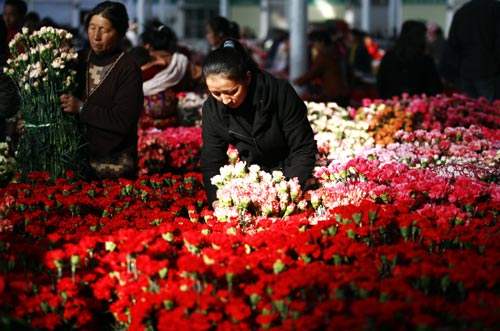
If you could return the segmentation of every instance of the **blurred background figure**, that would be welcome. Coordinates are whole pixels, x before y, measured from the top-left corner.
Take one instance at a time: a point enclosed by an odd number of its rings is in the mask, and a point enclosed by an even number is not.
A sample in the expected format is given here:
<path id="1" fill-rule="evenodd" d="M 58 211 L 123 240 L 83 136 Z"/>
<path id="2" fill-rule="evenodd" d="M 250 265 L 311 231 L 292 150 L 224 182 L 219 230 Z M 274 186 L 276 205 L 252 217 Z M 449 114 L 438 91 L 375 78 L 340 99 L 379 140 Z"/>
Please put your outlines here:
<path id="1" fill-rule="evenodd" d="M 302 97 L 307 100 L 325 102 L 332 101 L 336 102 L 340 105 L 346 106 L 348 102 L 348 87 L 347 82 L 342 74 L 340 63 L 340 55 L 335 47 L 330 33 L 324 30 L 314 31 L 309 35 L 309 40 L 311 48 L 311 64 L 306 73 L 294 80 L 294 84 L 299 85 L 307 85 L 308 92 Z"/>
<path id="2" fill-rule="evenodd" d="M 20 32 L 24 22 L 25 16 L 27 12 L 27 5 L 25 1 L 21 0 L 5 0 L 4 4 L 3 13 L 3 19 L 5 23 L 7 30 L 7 43 L 14 37 L 16 33 Z"/>
<path id="3" fill-rule="evenodd" d="M 495 0 L 471 0 L 462 7 L 455 13 L 450 29 L 448 43 L 450 51 L 449 57 L 454 59 L 452 71 L 458 72 L 458 82 L 461 89 L 471 97 L 476 98 L 482 96 L 490 100 L 500 99 L 500 2 Z"/>
<path id="4" fill-rule="evenodd" d="M 372 58 L 368 51 L 365 43 L 366 33 L 362 31 L 354 28 L 351 32 L 351 37 L 349 51 L 349 65 L 353 73 L 355 81 L 359 77 L 373 74 L 372 73 Z"/>
<path id="5" fill-rule="evenodd" d="M 6 140 L 7 135 L 11 135 L 7 127 L 6 122 L 7 119 L 13 116 L 18 112 L 20 105 L 20 97 L 18 92 L 18 88 L 12 79 L 3 73 L 3 71 L 0 71 L 0 143 Z"/>
<path id="6" fill-rule="evenodd" d="M 426 54 L 426 33 L 427 29 L 424 23 L 410 20 L 405 22 L 402 27 L 401 33 L 393 49 L 389 50 L 382 59 L 377 76 L 377 85 L 379 94 L 381 98 L 389 98 L 406 93 L 411 95 L 424 93 L 427 95 L 434 95 L 443 91 L 443 86 L 435 65 L 434 61 L 430 56 Z"/>
<path id="7" fill-rule="evenodd" d="M 208 43 L 211 50 L 218 48 L 225 39 L 231 38 L 236 40 L 240 39 L 240 30 L 239 25 L 235 22 L 229 20 L 221 16 L 217 16 L 212 18 L 207 22 L 206 29 L 206 39 Z"/>
<path id="8" fill-rule="evenodd" d="M 30 33 L 39 29 L 40 27 L 41 20 L 39 14 L 35 12 L 28 12 L 25 17 L 24 23 L 24 27 L 27 27 Z"/>
<path id="9" fill-rule="evenodd" d="M 289 52 L 289 35 L 288 31 L 282 29 L 274 28 L 269 32 L 269 36 L 264 43 L 264 49 L 267 49 L 267 56 L 264 68 L 272 74 L 277 77 L 284 78 L 288 78 Z"/>
<path id="10" fill-rule="evenodd" d="M 126 33 L 126 37 L 130 42 L 131 46 L 134 47 L 139 45 L 139 40 L 138 29 L 139 27 L 136 21 L 134 20 L 130 20 L 129 23 L 129 27 Z"/>
<path id="11" fill-rule="evenodd" d="M 177 124 L 177 92 L 191 89 L 192 81 L 191 70 L 188 57 L 178 51 L 177 41 L 177 37 L 174 31 L 167 26 L 163 25 L 157 26 L 153 24 L 149 26 L 141 36 L 143 47 L 134 48 L 132 53 L 138 61 L 141 68 L 143 80 L 144 106 L 144 115 L 156 119 L 164 119 L 164 126 L 173 126 Z"/>
<path id="12" fill-rule="evenodd" d="M 0 19 L 0 71 L 4 65 L 5 66 L 8 54 L 7 33 L 7 29 L 6 27 L 3 19 Z"/>
<path id="13" fill-rule="evenodd" d="M 446 42 L 444 37 L 443 30 L 438 25 L 430 22 L 427 26 L 427 47 L 429 55 L 433 58 L 436 65 L 438 69 L 440 68 Z"/>

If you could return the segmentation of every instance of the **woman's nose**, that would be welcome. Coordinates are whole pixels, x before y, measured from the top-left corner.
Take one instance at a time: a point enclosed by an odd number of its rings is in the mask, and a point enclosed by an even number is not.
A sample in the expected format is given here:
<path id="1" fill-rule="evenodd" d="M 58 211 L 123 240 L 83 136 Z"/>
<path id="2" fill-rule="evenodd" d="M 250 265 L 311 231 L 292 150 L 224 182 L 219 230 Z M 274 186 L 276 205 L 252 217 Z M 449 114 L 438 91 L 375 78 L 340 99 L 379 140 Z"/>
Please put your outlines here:
<path id="1" fill-rule="evenodd" d="M 230 103 L 231 101 L 231 99 L 227 97 L 222 97 L 222 101 L 224 105 L 226 105 Z"/>

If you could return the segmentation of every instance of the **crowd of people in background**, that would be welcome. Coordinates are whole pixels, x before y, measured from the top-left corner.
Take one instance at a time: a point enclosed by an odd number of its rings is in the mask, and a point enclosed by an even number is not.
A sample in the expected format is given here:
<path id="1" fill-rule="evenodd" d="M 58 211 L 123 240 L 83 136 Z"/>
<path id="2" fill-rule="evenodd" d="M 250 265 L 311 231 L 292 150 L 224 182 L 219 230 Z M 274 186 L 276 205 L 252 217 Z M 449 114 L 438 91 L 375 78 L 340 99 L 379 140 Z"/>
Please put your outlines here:
<path id="1" fill-rule="evenodd" d="M 289 32 L 281 29 L 272 29 L 265 40 L 257 40 L 248 28 L 241 28 L 238 23 L 219 16 L 211 18 L 206 24 L 207 53 L 202 54 L 179 40 L 172 28 L 157 20 L 149 21 L 141 34 L 137 35 L 137 25 L 131 22 L 123 5 L 115 2 L 105 1 L 92 10 L 85 20 L 83 33 L 67 27 L 76 37 L 76 47 L 81 49 L 79 78 L 83 82 L 87 76 L 86 91 L 83 84 L 75 95 L 60 96 L 64 111 L 79 114 L 82 121 L 91 127 L 89 140 L 92 144 L 96 172 L 118 170 L 119 175 L 133 172 L 126 164 L 133 161 L 136 136 L 134 130 L 141 113 L 153 117 L 170 118 L 170 125 L 176 125 L 177 92 L 190 90 L 202 93 L 206 88 L 202 67 L 206 55 L 223 47 L 225 41 L 232 40 L 244 46 L 246 51 L 259 68 L 298 87 L 301 99 L 322 102 L 334 101 L 343 106 L 359 104 L 364 97 L 392 98 L 403 93 L 433 95 L 445 92 L 461 91 L 472 97 L 484 97 L 490 100 L 500 99 L 500 2 L 493 0 L 471 0 L 455 14 L 447 41 L 440 26 L 415 20 L 405 21 L 396 40 L 386 40 L 387 47 L 383 51 L 379 41 L 363 31 L 349 27 L 345 21 L 338 19 L 310 25 L 308 33 L 309 68 L 299 77 L 289 78 Z M 0 66 L 4 66 L 9 55 L 8 42 L 23 28 L 33 31 L 43 26 L 58 26 L 50 17 L 41 19 L 37 13 L 29 12 L 25 0 L 5 0 L 0 24 Z M 2 94 L 0 120 L 4 121 L 19 104 L 12 84 L 2 73 L 0 90 Z M 108 75 L 124 86 L 109 84 Z M 102 88 L 94 93 L 94 89 L 102 84 L 110 86 L 110 90 Z M 4 124 L 0 123 L 1 135 L 5 135 Z M 88 77 L 94 78 L 89 89 Z M 115 168 L 119 162 L 125 168 Z"/>

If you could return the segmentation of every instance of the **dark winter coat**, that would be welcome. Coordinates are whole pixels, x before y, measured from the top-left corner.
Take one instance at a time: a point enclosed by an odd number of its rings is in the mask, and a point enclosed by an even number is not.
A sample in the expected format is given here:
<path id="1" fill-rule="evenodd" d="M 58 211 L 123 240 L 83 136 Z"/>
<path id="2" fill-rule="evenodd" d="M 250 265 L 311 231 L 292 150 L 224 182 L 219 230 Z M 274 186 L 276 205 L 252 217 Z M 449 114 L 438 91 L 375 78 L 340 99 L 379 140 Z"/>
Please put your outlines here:
<path id="1" fill-rule="evenodd" d="M 429 56 L 424 54 L 419 55 L 407 60 L 401 58 L 393 49 L 386 53 L 381 62 L 377 75 L 377 85 L 380 97 L 386 99 L 406 93 L 411 95 L 418 94 L 435 95 L 442 92 L 443 88 L 442 83 L 433 59 Z"/>
<path id="2" fill-rule="evenodd" d="M 229 109 L 210 95 L 203 107 L 202 121 L 203 135 L 203 147 L 201 157 L 201 165 L 204 178 L 204 182 L 210 205 L 216 198 L 216 188 L 211 184 L 210 179 L 219 173 L 219 168 L 228 163 L 227 150 L 229 144 L 234 145 L 239 153 L 240 160 L 246 161 L 247 165 L 257 164 L 264 170 L 282 170 L 287 178 L 297 177 L 303 186 L 312 173 L 317 149 L 312 129 L 307 118 L 307 109 L 305 105 L 288 82 L 277 79 L 266 73 L 261 72 L 254 74 L 244 105 L 239 107 L 244 109 Z M 244 122 L 249 119 L 253 123 Z"/>
<path id="3" fill-rule="evenodd" d="M 500 76 L 500 2 L 495 0 L 473 0 L 468 2 L 455 13 L 450 29 L 448 43 L 456 58 L 460 77 L 467 79 L 482 79 Z"/>
<path id="4" fill-rule="evenodd" d="M 99 157 L 115 155 L 125 150 L 136 150 L 137 142 L 137 126 L 139 115 L 143 107 L 143 97 L 141 71 L 131 55 L 126 53 L 118 62 L 103 82 L 90 97 L 86 98 L 85 92 L 86 62 L 87 54 L 82 53 L 79 69 L 79 96 L 85 101 L 83 109 L 80 115 L 80 120 L 87 125 L 87 132 L 86 136 L 91 157 Z M 121 53 L 118 51 L 112 54 L 91 57 L 91 61 L 98 65 L 106 65 L 113 62 Z"/>

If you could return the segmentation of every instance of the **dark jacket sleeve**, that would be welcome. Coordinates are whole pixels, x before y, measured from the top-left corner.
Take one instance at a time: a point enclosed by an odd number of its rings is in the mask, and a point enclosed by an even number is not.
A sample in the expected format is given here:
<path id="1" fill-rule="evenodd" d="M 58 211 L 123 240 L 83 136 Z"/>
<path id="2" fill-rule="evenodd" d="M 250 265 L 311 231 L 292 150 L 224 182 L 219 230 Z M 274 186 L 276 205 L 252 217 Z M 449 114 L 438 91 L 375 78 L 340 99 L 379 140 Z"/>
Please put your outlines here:
<path id="1" fill-rule="evenodd" d="M 287 83 L 283 84 L 284 93 L 278 93 L 283 96 L 279 103 L 278 107 L 280 114 L 280 119 L 282 122 L 282 128 L 286 140 L 290 150 L 290 156 L 287 163 L 284 168 L 284 172 L 285 176 L 290 178 L 297 177 L 303 186 L 306 180 L 312 176 L 312 172 L 315 164 L 315 158 L 317 149 L 313 131 L 307 117 L 307 109 L 304 102 L 300 99 L 291 85 Z"/>
<path id="2" fill-rule="evenodd" d="M 227 164 L 228 159 L 227 154 L 228 142 L 224 140 L 221 134 L 221 130 L 227 130 L 218 118 L 216 101 L 209 97 L 209 99 L 204 103 L 202 111 L 202 136 L 203 144 L 201 154 L 201 169 L 203 174 L 204 184 L 209 204 L 210 206 L 216 199 L 216 187 L 211 184 L 211 178 L 219 173 L 221 167 Z"/>
<path id="3" fill-rule="evenodd" d="M 80 117 L 83 122 L 94 127 L 120 134 L 127 134 L 137 122 L 139 116 L 140 110 L 143 106 L 143 98 L 141 74 L 138 68 L 132 65 L 127 65 L 127 62 L 120 66 L 120 71 L 117 85 L 117 91 L 112 100 L 112 107 L 102 107 L 90 102 L 85 105 Z"/>
<path id="4" fill-rule="evenodd" d="M 10 117 L 16 114 L 20 107 L 20 101 L 21 103 L 19 92 L 17 87 L 13 80 L 8 76 L 0 72 L 0 119 L 5 119 Z"/>

